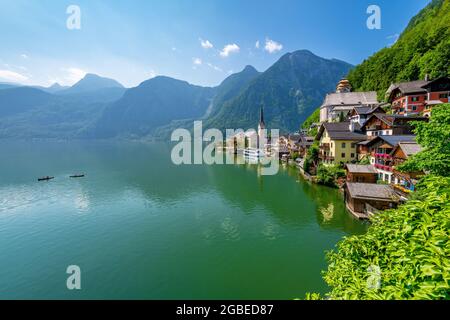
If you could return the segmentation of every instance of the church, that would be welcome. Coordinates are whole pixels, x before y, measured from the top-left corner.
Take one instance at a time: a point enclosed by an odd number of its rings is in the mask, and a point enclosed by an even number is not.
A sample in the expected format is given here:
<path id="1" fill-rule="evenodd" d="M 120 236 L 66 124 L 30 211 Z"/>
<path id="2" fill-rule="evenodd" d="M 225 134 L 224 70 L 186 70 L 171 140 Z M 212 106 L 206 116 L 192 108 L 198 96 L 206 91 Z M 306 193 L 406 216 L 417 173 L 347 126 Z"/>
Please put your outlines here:
<path id="1" fill-rule="evenodd" d="M 368 107 L 372 108 L 380 105 L 377 98 L 377 92 L 373 91 L 367 92 L 353 92 L 350 82 L 346 79 L 342 79 L 338 84 L 335 92 L 333 93 L 327 94 L 321 107 L 320 108 L 320 123 L 338 121 L 341 116 L 347 117 L 348 113 L 355 108 L 363 107 L 367 108 Z"/>

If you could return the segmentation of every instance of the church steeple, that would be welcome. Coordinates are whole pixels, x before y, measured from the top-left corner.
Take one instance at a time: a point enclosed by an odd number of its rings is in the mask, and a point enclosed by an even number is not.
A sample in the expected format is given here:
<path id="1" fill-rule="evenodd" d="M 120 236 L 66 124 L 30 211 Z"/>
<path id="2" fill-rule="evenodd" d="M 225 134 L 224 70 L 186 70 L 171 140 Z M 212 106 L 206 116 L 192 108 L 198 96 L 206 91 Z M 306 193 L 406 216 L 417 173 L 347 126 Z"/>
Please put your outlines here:
<path id="1" fill-rule="evenodd" d="M 259 123 L 259 127 L 260 129 L 264 129 L 265 128 L 264 115 L 264 111 L 262 106 L 261 105 L 260 112 Z"/>

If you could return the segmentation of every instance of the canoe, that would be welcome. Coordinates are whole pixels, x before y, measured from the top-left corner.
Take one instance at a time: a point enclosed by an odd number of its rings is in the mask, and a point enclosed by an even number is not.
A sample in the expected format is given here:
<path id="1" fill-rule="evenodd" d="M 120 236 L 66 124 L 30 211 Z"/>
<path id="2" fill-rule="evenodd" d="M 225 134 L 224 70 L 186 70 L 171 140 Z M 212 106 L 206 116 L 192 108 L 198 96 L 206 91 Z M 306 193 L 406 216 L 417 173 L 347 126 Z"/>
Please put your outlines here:
<path id="1" fill-rule="evenodd" d="M 70 178 L 81 178 L 86 176 L 83 174 L 79 174 L 77 175 L 71 175 Z"/>
<path id="2" fill-rule="evenodd" d="M 38 178 L 38 181 L 48 181 L 54 179 L 54 177 L 47 176 L 47 177 Z"/>

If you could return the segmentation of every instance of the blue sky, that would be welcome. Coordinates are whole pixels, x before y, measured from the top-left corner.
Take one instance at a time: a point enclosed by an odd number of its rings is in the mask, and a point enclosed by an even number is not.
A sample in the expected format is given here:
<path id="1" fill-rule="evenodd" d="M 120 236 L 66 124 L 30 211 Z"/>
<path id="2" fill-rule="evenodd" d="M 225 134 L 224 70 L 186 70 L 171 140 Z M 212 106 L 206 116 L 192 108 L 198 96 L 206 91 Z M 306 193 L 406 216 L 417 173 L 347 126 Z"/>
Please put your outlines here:
<path id="1" fill-rule="evenodd" d="M 185 80 L 197 85 L 217 85 L 231 73 L 241 71 L 248 63 L 261 71 L 266 70 L 284 54 L 300 49 L 307 49 L 320 56 L 327 58 L 336 58 L 356 65 L 380 49 L 393 43 L 412 17 L 420 11 L 430 0 L 272 0 L 133 0 L 74 0 L 70 1 L 40 0 L 0 0 L 0 82 L 20 82 L 26 84 L 49 85 L 55 82 L 70 86 L 87 72 L 113 78 L 130 87 L 156 75 L 165 75 Z M 370 30 L 366 27 L 367 7 L 373 4 L 381 7 L 382 30 Z M 81 30 L 69 30 L 66 26 L 68 5 L 78 5 L 81 10 Z"/>

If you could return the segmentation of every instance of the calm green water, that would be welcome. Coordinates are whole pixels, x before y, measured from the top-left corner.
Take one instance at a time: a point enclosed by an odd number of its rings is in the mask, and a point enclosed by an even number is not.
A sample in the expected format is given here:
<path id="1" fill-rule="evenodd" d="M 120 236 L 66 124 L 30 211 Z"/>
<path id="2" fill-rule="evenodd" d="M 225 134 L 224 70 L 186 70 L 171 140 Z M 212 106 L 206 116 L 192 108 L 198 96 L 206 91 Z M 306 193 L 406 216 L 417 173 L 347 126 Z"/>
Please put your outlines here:
<path id="1" fill-rule="evenodd" d="M 173 166 L 170 160 L 170 146 L 160 144 L 50 142 L 0 142 L 0 298 L 48 298 L 201 299 L 290 299 L 303 296 L 307 291 L 326 292 L 327 288 L 321 277 L 321 270 L 325 269 L 324 251 L 331 249 L 344 235 L 364 233 L 367 226 L 346 214 L 341 196 L 336 190 L 313 185 L 299 179 L 295 170 L 283 168 L 277 176 L 259 176 L 254 166 Z M 66 267 L 77 264 L 82 270 L 82 291 L 69 291 L 66 287 Z M 49 182 L 37 182 L 35 178 L 51 174 L 57 178 Z M 78 172 L 87 173 L 87 178 L 74 180 L 67 177 Z"/>

